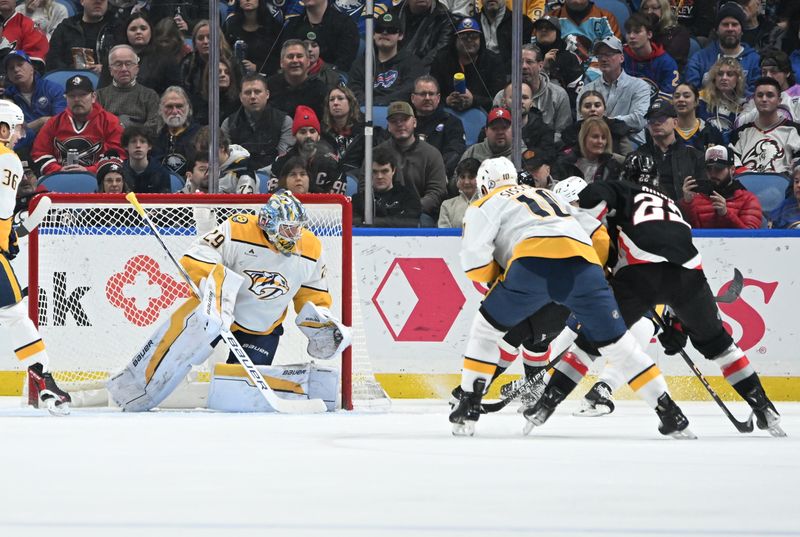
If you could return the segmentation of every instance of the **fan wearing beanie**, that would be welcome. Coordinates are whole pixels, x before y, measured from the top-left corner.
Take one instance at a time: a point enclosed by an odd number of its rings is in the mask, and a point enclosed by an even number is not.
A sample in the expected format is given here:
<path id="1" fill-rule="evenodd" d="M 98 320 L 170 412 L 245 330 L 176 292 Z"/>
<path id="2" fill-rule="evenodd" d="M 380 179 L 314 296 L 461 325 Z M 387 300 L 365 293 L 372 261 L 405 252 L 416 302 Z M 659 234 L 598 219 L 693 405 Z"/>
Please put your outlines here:
<path id="1" fill-rule="evenodd" d="M 96 175 L 98 183 L 98 192 L 102 193 L 113 194 L 127 192 L 130 190 L 125 183 L 123 173 L 123 162 L 118 156 L 107 156 L 99 161 Z"/>
<path id="2" fill-rule="evenodd" d="M 273 192 L 278 188 L 278 179 L 281 175 L 282 168 L 290 159 L 299 158 L 305 163 L 310 181 L 310 193 L 333 193 L 344 194 L 346 183 L 341 175 L 334 151 L 326 142 L 320 140 L 320 122 L 314 110 L 304 105 L 298 105 L 295 111 L 292 126 L 292 133 L 295 139 L 294 145 L 283 155 L 277 158 L 272 167 L 268 191 Z"/>
<path id="3" fill-rule="evenodd" d="M 729 57 L 736 58 L 741 64 L 747 79 L 747 94 L 753 93 L 755 80 L 761 76 L 759 54 L 750 45 L 742 42 L 744 27 L 748 17 L 744 9 L 737 2 L 729 1 L 722 5 L 717 12 L 715 31 L 718 37 L 691 57 L 687 65 L 685 76 L 686 80 L 698 88 L 702 87 L 707 77 L 711 66 L 721 57 Z"/>

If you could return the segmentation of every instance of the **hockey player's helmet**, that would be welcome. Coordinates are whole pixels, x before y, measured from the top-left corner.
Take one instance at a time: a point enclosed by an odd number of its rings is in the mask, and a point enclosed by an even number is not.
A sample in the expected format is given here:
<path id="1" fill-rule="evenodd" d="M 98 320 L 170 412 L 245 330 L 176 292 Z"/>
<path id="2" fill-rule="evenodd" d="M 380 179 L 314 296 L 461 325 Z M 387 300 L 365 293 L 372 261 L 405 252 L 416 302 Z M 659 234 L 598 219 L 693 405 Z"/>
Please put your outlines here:
<path id="1" fill-rule="evenodd" d="M 24 124 L 24 116 L 22 110 L 15 104 L 7 100 L 0 100 L 0 123 L 6 123 L 12 133 Z"/>
<path id="2" fill-rule="evenodd" d="M 576 176 L 571 176 L 555 184 L 553 191 L 570 203 L 578 201 L 578 196 L 581 191 L 588 186 L 586 182 L 583 178 Z"/>
<path id="3" fill-rule="evenodd" d="M 289 191 L 282 189 L 273 194 L 269 200 L 261 209 L 258 216 L 258 224 L 272 244 L 283 254 L 289 255 L 295 250 L 295 246 L 302 234 L 303 228 L 307 225 L 308 217 L 303 204 Z"/>
<path id="4" fill-rule="evenodd" d="M 518 174 L 515 166 L 507 157 L 498 157 L 484 160 L 479 167 L 476 178 L 478 191 L 481 196 L 485 196 L 489 192 L 495 188 L 502 186 L 518 185 L 517 179 Z"/>
<path id="5" fill-rule="evenodd" d="M 636 184 L 640 184 L 658 188 L 659 178 L 658 169 L 652 156 L 645 153 L 635 152 L 628 155 L 623 165 L 623 170 L 621 176 L 622 179 Z"/>

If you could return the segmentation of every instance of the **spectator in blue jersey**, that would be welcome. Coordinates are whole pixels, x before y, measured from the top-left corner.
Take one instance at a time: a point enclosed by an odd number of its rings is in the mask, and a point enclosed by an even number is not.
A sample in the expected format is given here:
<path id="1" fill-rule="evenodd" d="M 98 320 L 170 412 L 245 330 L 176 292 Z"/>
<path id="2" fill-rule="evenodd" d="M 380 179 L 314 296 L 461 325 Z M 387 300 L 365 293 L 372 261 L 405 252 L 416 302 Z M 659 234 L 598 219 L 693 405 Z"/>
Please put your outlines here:
<path id="1" fill-rule="evenodd" d="M 621 38 L 620 28 L 616 17 L 610 12 L 599 7 L 589 0 L 565 0 L 563 4 L 547 14 L 559 19 L 562 39 L 572 35 L 580 35 L 586 37 L 592 45 L 611 35 Z"/>
<path id="2" fill-rule="evenodd" d="M 584 86 L 583 91 L 592 90 L 598 91 L 603 97 L 606 104 L 606 117 L 613 119 L 618 119 L 624 122 L 629 128 L 629 135 L 633 141 L 640 144 L 644 142 L 644 131 L 645 124 L 644 116 L 651 102 L 651 93 L 648 84 L 641 80 L 627 74 L 623 69 L 624 56 L 622 42 L 614 36 L 609 36 L 596 44 L 593 49 L 593 53 L 597 56 L 602 76 Z"/>
<path id="3" fill-rule="evenodd" d="M 792 191 L 793 195 L 782 202 L 781 205 L 770 213 L 768 218 L 769 222 L 769 227 L 776 229 L 783 228 L 795 229 L 800 228 L 800 160 L 794 164 L 792 179 Z"/>
<path id="4" fill-rule="evenodd" d="M 49 119 L 65 110 L 66 104 L 63 87 L 48 80 L 42 79 L 35 69 L 28 55 L 22 51 L 13 51 L 6 56 L 4 62 L 6 78 L 5 97 L 11 100 L 20 107 L 24 114 L 26 135 L 17 144 L 14 149 L 23 155 L 28 153 L 39 130 Z"/>
<path id="5" fill-rule="evenodd" d="M 745 100 L 745 77 L 741 65 L 735 58 L 727 57 L 721 57 L 709 70 L 708 77 L 700 94 L 700 100 L 697 112 L 698 117 L 717 128 L 721 133 L 726 144 L 734 127 L 736 116 L 742 111 Z"/>
<path id="6" fill-rule="evenodd" d="M 754 81 L 760 76 L 760 58 L 758 53 L 747 44 L 742 42 L 743 29 L 747 16 L 742 7 L 735 2 L 727 2 L 719 8 L 716 21 L 717 39 L 711 42 L 708 46 L 691 56 L 688 63 L 685 75 L 686 80 L 698 87 L 703 85 L 712 66 L 720 58 L 729 57 L 738 60 L 746 76 L 747 93 L 752 93 Z"/>
<path id="7" fill-rule="evenodd" d="M 651 86 L 651 94 L 655 95 L 659 93 L 667 97 L 672 95 L 680 77 L 677 64 L 661 45 L 652 40 L 654 30 L 653 19 L 641 13 L 635 13 L 624 23 L 627 34 L 627 44 L 624 49 L 625 60 L 623 65 L 626 73 L 632 76 L 642 79 Z"/>
<path id="8" fill-rule="evenodd" d="M 697 110 L 700 98 L 698 89 L 685 82 L 678 85 L 673 95 L 673 104 L 677 114 L 676 135 L 678 140 L 703 152 L 710 146 L 724 144 L 722 133 L 716 127 L 697 117 Z"/>

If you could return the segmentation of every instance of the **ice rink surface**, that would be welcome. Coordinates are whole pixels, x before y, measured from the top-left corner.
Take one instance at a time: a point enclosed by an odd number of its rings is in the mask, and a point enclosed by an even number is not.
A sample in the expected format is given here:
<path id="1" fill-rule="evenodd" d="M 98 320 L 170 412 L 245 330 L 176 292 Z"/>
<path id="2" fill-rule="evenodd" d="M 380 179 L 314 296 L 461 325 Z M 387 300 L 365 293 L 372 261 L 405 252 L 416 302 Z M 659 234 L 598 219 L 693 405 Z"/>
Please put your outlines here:
<path id="1" fill-rule="evenodd" d="M 39 410 L 21 409 L 17 398 L 0 398 L 0 448 L 3 454 L 0 536 L 291 536 L 552 536 L 800 536 L 800 509 L 796 495 L 800 484 L 800 403 L 778 404 L 789 439 L 776 439 L 759 430 L 749 435 L 738 434 L 714 403 L 681 403 L 699 440 L 680 441 L 659 436 L 655 414 L 637 401 L 621 401 L 615 414 L 601 418 L 572 418 L 577 402 L 567 401 L 546 425 L 524 438 L 521 434 L 523 419 L 512 409 L 480 419 L 475 438 L 452 438 L 445 403 L 395 401 L 391 413 L 345 412 L 317 416 L 245 415 L 165 411 L 134 415 L 108 409 L 74 410 L 70 417 L 54 418 Z M 744 404 L 730 404 L 741 419 L 747 415 Z"/>

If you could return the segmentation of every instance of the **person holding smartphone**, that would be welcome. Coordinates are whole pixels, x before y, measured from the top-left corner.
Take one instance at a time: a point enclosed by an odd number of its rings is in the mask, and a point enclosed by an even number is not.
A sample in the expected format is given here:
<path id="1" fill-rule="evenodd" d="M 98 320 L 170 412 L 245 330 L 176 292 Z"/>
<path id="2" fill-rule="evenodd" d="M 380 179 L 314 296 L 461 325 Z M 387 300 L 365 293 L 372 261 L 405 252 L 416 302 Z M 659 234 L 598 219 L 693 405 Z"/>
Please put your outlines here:
<path id="1" fill-rule="evenodd" d="M 763 221 L 761 204 L 755 194 L 747 191 L 741 183 L 733 178 L 734 160 L 732 151 L 725 146 L 715 145 L 706 150 L 705 161 L 708 180 L 697 179 L 687 176 L 682 187 L 683 197 L 679 203 L 684 215 L 693 228 L 718 228 L 751 229 L 762 228 Z"/>

